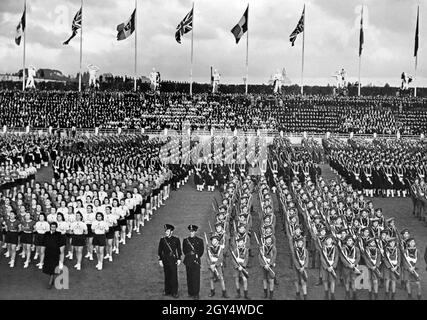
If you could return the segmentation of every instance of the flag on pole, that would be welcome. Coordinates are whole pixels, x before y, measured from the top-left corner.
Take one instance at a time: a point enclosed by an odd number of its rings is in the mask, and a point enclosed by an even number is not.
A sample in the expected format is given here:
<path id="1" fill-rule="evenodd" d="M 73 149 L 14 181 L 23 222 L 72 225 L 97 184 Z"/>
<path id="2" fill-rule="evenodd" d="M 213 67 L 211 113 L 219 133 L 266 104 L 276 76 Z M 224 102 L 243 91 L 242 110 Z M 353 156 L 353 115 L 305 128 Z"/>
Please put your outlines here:
<path id="1" fill-rule="evenodd" d="M 414 57 L 417 57 L 418 53 L 419 43 L 419 8 L 418 6 L 417 15 L 416 29 L 415 36 L 415 42 L 414 53 Z"/>
<path id="2" fill-rule="evenodd" d="M 71 40 L 77 35 L 79 29 L 81 29 L 82 25 L 82 8 L 80 8 L 80 9 L 76 14 L 73 20 L 72 27 L 72 34 L 69 39 L 64 42 L 63 45 L 68 45 Z"/>
<path id="3" fill-rule="evenodd" d="M 300 19 L 296 27 L 289 37 L 290 43 L 291 41 L 292 46 L 294 46 L 294 44 L 298 35 L 303 32 L 304 32 L 305 16 L 305 5 Z"/>
<path id="4" fill-rule="evenodd" d="M 248 28 L 248 16 L 249 4 L 244 14 L 236 26 L 235 25 L 231 31 L 235 37 L 236 41 L 236 43 L 237 45 L 239 41 L 246 32 L 247 32 Z"/>
<path id="5" fill-rule="evenodd" d="M 132 14 L 129 20 L 128 21 L 117 26 L 117 30 L 118 32 L 117 36 L 117 40 L 120 41 L 125 39 L 132 35 L 132 34 L 135 30 L 135 25 L 136 9 L 135 9 Z"/>
<path id="6" fill-rule="evenodd" d="M 21 42 L 22 37 L 25 31 L 26 23 L 26 6 L 25 6 L 23 14 L 19 23 L 16 29 L 15 43 L 19 46 Z"/>
<path id="7" fill-rule="evenodd" d="M 362 54 L 364 42 L 364 38 L 363 21 L 363 7 L 362 5 L 361 14 L 360 30 L 359 45 L 359 56 L 363 55 Z"/>
<path id="8" fill-rule="evenodd" d="M 176 29 L 175 38 L 178 43 L 181 44 L 181 40 L 182 36 L 191 31 L 192 31 L 193 25 L 193 9 L 191 9 L 191 10 L 184 18 L 177 27 Z"/>

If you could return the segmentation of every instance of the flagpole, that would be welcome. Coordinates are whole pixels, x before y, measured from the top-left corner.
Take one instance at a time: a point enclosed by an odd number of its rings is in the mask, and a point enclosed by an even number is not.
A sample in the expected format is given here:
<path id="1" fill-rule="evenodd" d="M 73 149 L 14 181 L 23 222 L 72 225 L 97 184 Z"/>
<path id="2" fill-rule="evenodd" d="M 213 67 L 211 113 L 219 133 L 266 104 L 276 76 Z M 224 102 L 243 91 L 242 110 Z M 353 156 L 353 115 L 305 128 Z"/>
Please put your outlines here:
<path id="1" fill-rule="evenodd" d="M 192 96 L 193 92 L 193 63 L 194 53 L 193 49 L 194 31 L 194 15 L 195 17 L 194 10 L 194 3 L 193 1 L 192 14 L 192 22 L 191 41 L 191 60 L 190 79 L 190 96 Z"/>
<path id="2" fill-rule="evenodd" d="M 247 20 L 248 18 L 247 25 L 247 33 L 246 50 L 246 76 L 245 91 L 246 96 L 248 93 L 248 85 L 249 67 L 249 56 L 248 52 L 249 44 L 249 3 L 248 5 L 248 15 Z"/>
<path id="3" fill-rule="evenodd" d="M 417 46 L 415 54 L 415 61 L 414 80 L 414 97 L 417 97 L 417 82 L 416 84 L 417 78 L 417 73 L 418 55 L 418 43 L 415 45 Z M 417 37 L 416 41 L 420 41 L 418 40 L 419 24 L 419 7 L 418 5 L 417 12 L 417 16 L 416 37 Z"/>
<path id="4" fill-rule="evenodd" d="M 81 0 L 81 11 L 82 9 L 81 16 L 82 14 L 81 18 L 80 43 L 80 57 L 79 74 L 79 92 L 81 92 L 82 88 L 82 52 L 83 34 L 83 0 Z"/>
<path id="5" fill-rule="evenodd" d="M 304 93 L 304 65 L 305 47 L 305 35 L 306 31 L 305 18 L 306 13 L 305 12 L 305 3 L 304 5 L 304 10 L 303 8 L 304 13 L 303 18 L 303 24 L 304 28 L 303 33 L 302 52 L 302 60 L 301 79 L 301 95 L 305 94 Z"/>
<path id="6" fill-rule="evenodd" d="M 135 59 L 134 78 L 134 90 L 136 93 L 137 89 L 137 37 L 138 33 L 137 32 L 138 28 L 137 27 L 138 20 L 137 17 L 138 13 L 137 8 L 137 0 L 135 0 Z"/>
<path id="7" fill-rule="evenodd" d="M 361 68 L 362 52 L 360 47 L 359 50 L 359 65 L 358 82 L 358 96 L 362 95 L 361 94 Z M 362 4 L 361 15 L 361 21 L 364 21 L 363 20 L 363 6 Z M 362 22 L 361 23 L 361 28 L 363 28 Z M 359 47 L 363 44 L 359 43 Z M 360 38 L 359 41 L 360 43 Z"/>
<path id="8" fill-rule="evenodd" d="M 27 24 L 26 9 L 26 5 L 27 1 L 25 0 L 24 1 L 24 3 L 25 27 L 23 31 L 23 53 L 23 79 L 22 90 L 25 91 L 25 81 L 26 75 L 25 77 L 26 61 L 26 36 Z"/>
<path id="9" fill-rule="evenodd" d="M 358 81 L 358 96 L 362 95 L 361 94 L 361 55 L 359 55 L 359 66 Z"/>
<path id="10" fill-rule="evenodd" d="M 416 85 L 417 77 L 417 68 L 418 56 L 416 56 L 415 59 L 415 65 L 414 80 L 414 97 L 417 97 L 417 83 Z"/>

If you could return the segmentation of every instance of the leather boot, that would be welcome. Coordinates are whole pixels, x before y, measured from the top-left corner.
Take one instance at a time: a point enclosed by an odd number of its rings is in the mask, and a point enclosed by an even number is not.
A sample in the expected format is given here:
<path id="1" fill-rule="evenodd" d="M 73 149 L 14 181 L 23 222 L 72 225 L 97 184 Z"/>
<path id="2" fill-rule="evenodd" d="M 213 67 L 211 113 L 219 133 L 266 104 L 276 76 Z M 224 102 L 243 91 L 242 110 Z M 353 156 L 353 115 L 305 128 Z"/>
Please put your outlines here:
<path id="1" fill-rule="evenodd" d="M 250 300 L 250 297 L 248 296 L 248 292 L 246 289 L 244 292 L 244 297 L 246 300 Z"/>

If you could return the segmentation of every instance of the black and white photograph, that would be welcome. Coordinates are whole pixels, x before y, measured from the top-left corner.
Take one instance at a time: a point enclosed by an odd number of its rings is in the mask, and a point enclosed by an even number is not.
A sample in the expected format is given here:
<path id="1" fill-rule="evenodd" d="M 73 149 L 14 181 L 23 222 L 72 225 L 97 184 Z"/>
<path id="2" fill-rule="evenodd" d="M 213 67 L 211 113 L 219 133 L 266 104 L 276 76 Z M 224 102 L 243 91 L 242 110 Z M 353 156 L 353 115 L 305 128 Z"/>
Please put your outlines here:
<path id="1" fill-rule="evenodd" d="M 141 300 L 151 302 L 156 314 L 167 318 L 246 315 L 262 317 L 285 300 L 416 300 L 427 299 L 427 57 L 427 2 L 418 0 L 70 0 L 0 0 L 0 300 Z"/>

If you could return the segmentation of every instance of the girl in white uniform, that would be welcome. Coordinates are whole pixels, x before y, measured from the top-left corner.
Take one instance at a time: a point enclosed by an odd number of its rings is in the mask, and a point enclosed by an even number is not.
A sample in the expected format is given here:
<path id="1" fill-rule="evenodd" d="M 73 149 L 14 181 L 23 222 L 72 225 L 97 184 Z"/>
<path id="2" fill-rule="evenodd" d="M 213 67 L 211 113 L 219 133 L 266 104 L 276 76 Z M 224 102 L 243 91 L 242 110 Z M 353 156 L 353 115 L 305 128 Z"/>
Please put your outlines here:
<path id="1" fill-rule="evenodd" d="M 45 221 L 45 217 L 44 213 L 39 215 L 39 220 L 35 225 L 34 229 L 36 233 L 35 238 L 36 253 L 34 259 L 35 260 L 37 260 L 40 254 L 40 261 L 36 266 L 40 269 L 44 268 L 43 267 L 45 253 L 44 240 L 44 234 L 49 231 L 50 231 L 50 227 L 49 222 Z"/>
<path id="2" fill-rule="evenodd" d="M 57 232 L 60 232 L 61 234 L 60 254 L 59 269 L 61 270 L 63 269 L 64 255 L 65 248 L 67 240 L 67 233 L 69 233 L 70 226 L 68 222 L 66 221 L 65 220 L 64 216 L 62 213 L 58 213 L 57 216 L 57 221 L 58 225 Z"/>
<path id="3" fill-rule="evenodd" d="M 142 195 L 138 193 L 138 189 L 137 188 L 133 188 L 133 197 L 135 204 L 134 226 L 134 231 L 136 231 L 138 235 L 139 233 L 140 235 L 140 227 L 142 219 L 141 220 L 142 214 L 142 207 L 143 199 Z M 144 212 L 145 214 L 145 209 Z"/>
<path id="4" fill-rule="evenodd" d="M 115 235 L 115 227 L 117 227 L 118 226 L 117 221 L 117 216 L 113 214 L 112 215 L 111 207 L 107 205 L 106 209 L 105 220 L 109 228 L 107 233 L 106 234 L 106 241 L 107 239 L 106 248 L 106 254 L 104 258 L 105 259 L 109 259 L 110 262 L 112 262 L 113 250 L 113 242 Z"/>
<path id="5" fill-rule="evenodd" d="M 47 217 L 47 221 L 49 224 L 53 222 L 57 222 L 57 215 L 56 208 L 52 207 L 51 206 L 50 211 Z"/>
<path id="6" fill-rule="evenodd" d="M 87 228 L 86 224 L 83 220 L 83 215 L 79 212 L 77 213 L 76 214 L 76 221 L 70 226 L 70 230 L 73 236 L 72 237 L 72 242 L 73 246 L 76 250 L 77 263 L 74 267 L 78 270 L 82 269 L 81 268 L 82 256 L 83 248 L 85 244 L 85 240 L 87 232 Z"/>
<path id="7" fill-rule="evenodd" d="M 102 270 L 103 264 L 104 252 L 104 248 L 106 244 L 106 236 L 105 236 L 109 229 L 108 225 L 104 220 L 104 216 L 102 213 L 98 212 L 96 215 L 96 219 L 92 224 L 92 229 L 94 233 L 94 237 L 93 244 L 96 248 L 98 264 L 97 263 L 96 267 L 98 270 Z"/>
<path id="8" fill-rule="evenodd" d="M 82 221 L 84 221 L 86 220 L 86 216 L 87 214 L 86 210 L 84 206 L 84 204 L 81 200 L 77 200 L 76 205 L 75 211 L 76 215 L 79 211 L 81 213 L 83 218 Z"/>
<path id="9" fill-rule="evenodd" d="M 65 220 L 70 226 L 76 221 L 76 217 L 73 206 L 69 204 L 67 208 L 68 209 L 68 213 L 65 215 L 64 216 Z M 68 253 L 66 257 L 72 260 L 73 252 L 72 235 L 71 233 L 67 233 L 66 238 L 67 236 L 67 242 L 66 247 L 68 247 Z"/>
<path id="10" fill-rule="evenodd" d="M 132 196 L 131 192 L 127 192 L 126 195 L 125 203 L 129 210 L 129 214 L 126 218 L 127 222 L 128 232 L 127 237 L 130 239 L 132 236 L 132 231 L 134 230 L 133 226 L 135 210 L 135 200 Z"/>
<path id="11" fill-rule="evenodd" d="M 61 213 L 65 216 L 64 217 L 68 214 L 68 210 L 65 199 L 60 202 L 60 206 L 57 210 L 58 215 L 60 213 Z"/>
<path id="12" fill-rule="evenodd" d="M 98 193 L 98 198 L 102 203 L 107 196 L 108 196 L 106 192 L 105 193 L 105 189 L 104 185 L 101 184 L 100 187 L 100 189 Z"/>
<path id="13" fill-rule="evenodd" d="M 125 201 L 125 199 L 121 199 L 120 202 L 120 207 L 122 211 L 122 215 L 124 216 L 124 223 L 122 219 L 121 226 L 121 234 L 119 243 L 126 244 L 126 219 L 129 215 L 129 209 L 126 204 Z"/>
<path id="14" fill-rule="evenodd" d="M 86 223 L 88 232 L 87 235 L 87 253 L 85 257 L 85 258 L 89 258 L 90 261 L 93 261 L 93 237 L 92 224 L 95 219 L 95 214 L 93 210 L 93 207 L 90 203 L 86 208 L 87 213 L 86 216 Z"/>
<path id="15" fill-rule="evenodd" d="M 114 234 L 113 251 L 117 254 L 119 254 L 119 244 L 120 232 L 121 234 L 123 228 L 125 229 L 124 232 L 126 232 L 126 225 L 125 214 L 121 207 L 120 208 L 118 199 L 113 199 L 112 204 L 112 214 L 116 216 L 117 221 L 117 225 L 114 230 Z"/>

